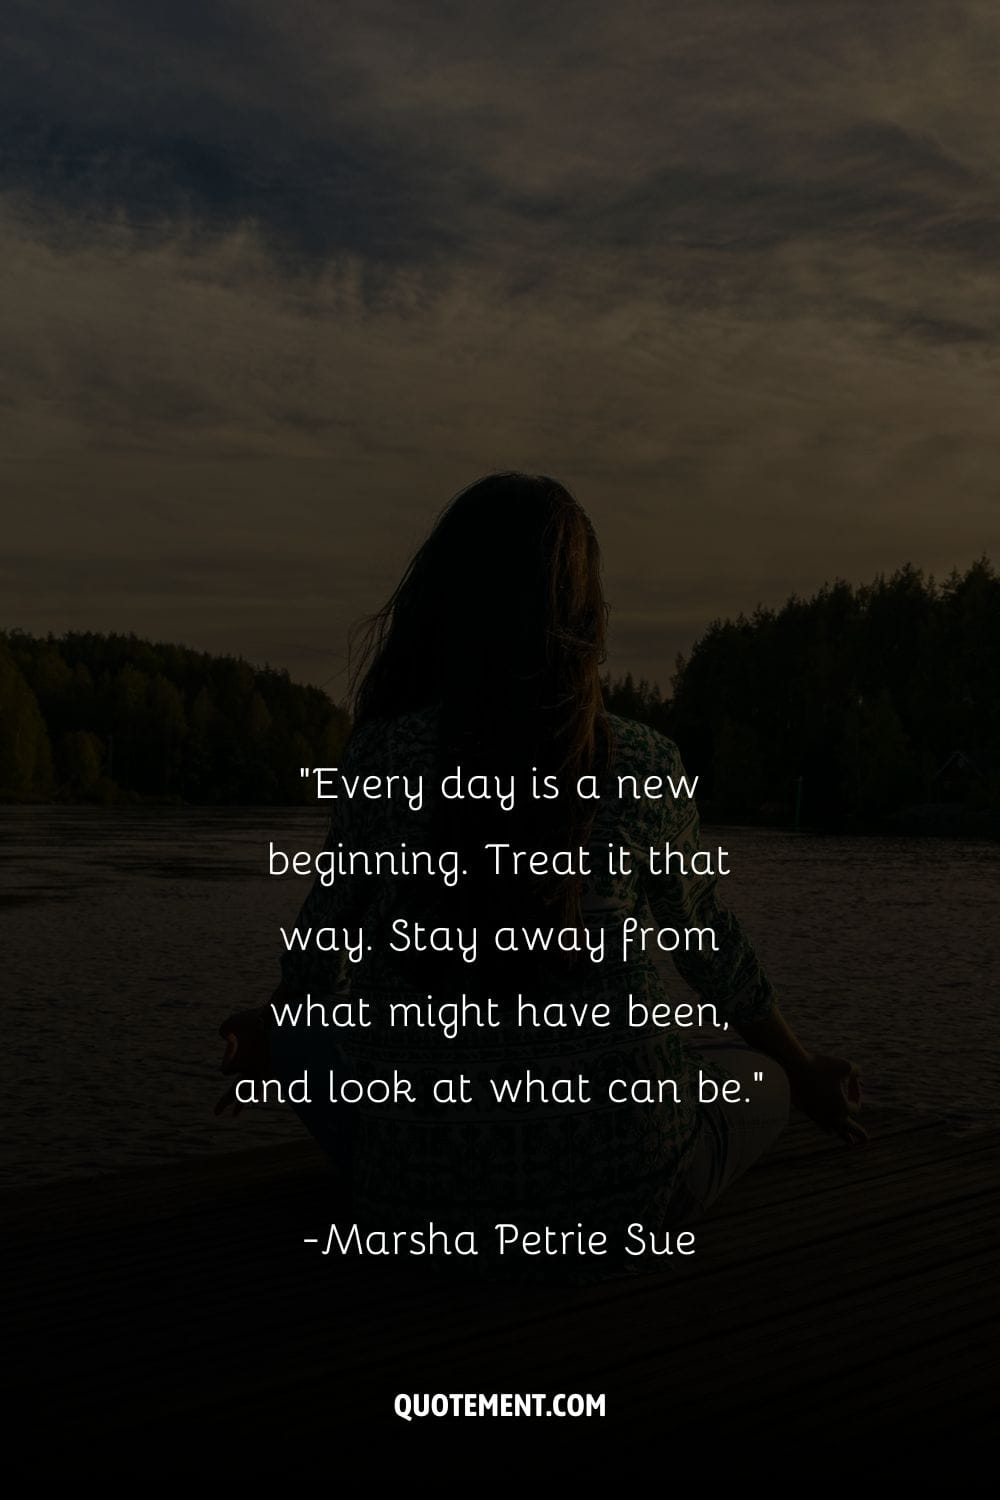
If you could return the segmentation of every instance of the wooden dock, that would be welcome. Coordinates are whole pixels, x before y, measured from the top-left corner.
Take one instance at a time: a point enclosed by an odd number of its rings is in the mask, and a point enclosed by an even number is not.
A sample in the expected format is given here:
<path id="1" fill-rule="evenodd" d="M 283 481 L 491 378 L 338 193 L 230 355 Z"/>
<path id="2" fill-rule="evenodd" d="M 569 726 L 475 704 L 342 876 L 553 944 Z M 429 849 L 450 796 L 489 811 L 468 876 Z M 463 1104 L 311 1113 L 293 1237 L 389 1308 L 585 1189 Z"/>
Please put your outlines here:
<path id="1" fill-rule="evenodd" d="M 382 1425 L 400 1435 L 441 1423 L 402 1424 L 390 1411 L 395 1392 L 606 1392 L 606 1420 L 544 1424 L 552 1429 L 634 1428 L 663 1439 L 758 1437 L 777 1426 L 791 1436 L 985 1435 L 997 1419 L 1000 1130 L 957 1133 L 927 1116 L 882 1112 L 867 1119 L 873 1142 L 852 1152 L 800 1122 L 699 1227 L 697 1254 L 650 1275 L 567 1289 L 450 1284 L 431 1271 L 323 1257 L 300 1242 L 333 1218 L 331 1176 L 311 1143 L 6 1194 L 7 1245 L 15 1250 L 4 1375 L 51 1416 L 58 1432 L 125 1437 L 261 1426 L 291 1436 Z M 504 1444 L 539 1424 L 503 1422 Z"/>

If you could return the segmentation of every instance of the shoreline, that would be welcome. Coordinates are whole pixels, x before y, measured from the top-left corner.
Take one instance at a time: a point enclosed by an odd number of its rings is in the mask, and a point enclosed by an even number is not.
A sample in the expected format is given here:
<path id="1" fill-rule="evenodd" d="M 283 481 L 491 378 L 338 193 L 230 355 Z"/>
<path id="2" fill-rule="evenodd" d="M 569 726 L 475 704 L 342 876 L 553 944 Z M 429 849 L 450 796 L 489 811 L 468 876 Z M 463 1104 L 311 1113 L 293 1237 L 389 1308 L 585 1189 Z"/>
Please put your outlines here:
<path id="1" fill-rule="evenodd" d="M 230 1182 L 240 1187 L 251 1181 L 269 1182 L 285 1176 L 318 1171 L 327 1173 L 333 1182 L 333 1168 L 323 1151 L 302 1127 L 293 1140 L 188 1152 L 150 1166 L 132 1163 L 105 1170 L 44 1179 L 0 1182 L 0 1218 L 8 1207 L 16 1214 L 48 1210 L 47 1199 L 108 1199 L 138 1197 L 154 1183 L 171 1190 L 189 1188 L 194 1192 L 209 1184 Z M 888 1124 L 891 1134 L 907 1128 L 936 1127 L 946 1138 L 958 1140 L 1000 1130 L 1000 1111 L 985 1117 L 945 1112 L 921 1106 L 867 1101 L 860 1123 L 877 1131 Z M 813 1127 L 795 1111 L 774 1149 L 780 1155 L 784 1143 L 794 1136 L 800 1153 L 799 1134 L 807 1133 L 816 1153 L 839 1147 L 835 1139 Z"/>

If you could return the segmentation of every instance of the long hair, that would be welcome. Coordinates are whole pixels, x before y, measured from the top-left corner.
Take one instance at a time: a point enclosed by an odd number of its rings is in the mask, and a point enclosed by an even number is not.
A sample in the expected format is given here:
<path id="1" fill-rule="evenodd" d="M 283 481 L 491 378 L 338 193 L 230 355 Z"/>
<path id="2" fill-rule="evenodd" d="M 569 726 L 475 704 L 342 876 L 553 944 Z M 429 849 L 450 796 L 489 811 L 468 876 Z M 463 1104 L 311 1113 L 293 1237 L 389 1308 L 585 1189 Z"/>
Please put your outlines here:
<path id="1" fill-rule="evenodd" d="M 459 848 L 471 876 L 457 905 L 502 903 L 513 919 L 546 913 L 553 925 L 580 926 L 580 877 L 576 875 L 512 881 L 492 880 L 488 892 L 478 878 L 486 873 L 481 845 L 492 838 L 541 851 L 586 846 L 597 803 L 575 795 L 580 776 L 603 774 L 613 750 L 601 687 L 607 613 L 602 590 L 598 541 L 585 511 L 564 487 L 548 476 L 507 472 L 488 475 L 460 492 L 447 506 L 384 607 L 370 619 L 361 659 L 352 677 L 355 726 L 433 707 L 439 715 L 439 767 L 517 777 L 518 795 L 513 813 L 499 814 L 494 803 L 438 801 L 433 819 L 437 847 Z M 556 776 L 560 796 L 535 800 L 529 791 L 531 774 Z"/>

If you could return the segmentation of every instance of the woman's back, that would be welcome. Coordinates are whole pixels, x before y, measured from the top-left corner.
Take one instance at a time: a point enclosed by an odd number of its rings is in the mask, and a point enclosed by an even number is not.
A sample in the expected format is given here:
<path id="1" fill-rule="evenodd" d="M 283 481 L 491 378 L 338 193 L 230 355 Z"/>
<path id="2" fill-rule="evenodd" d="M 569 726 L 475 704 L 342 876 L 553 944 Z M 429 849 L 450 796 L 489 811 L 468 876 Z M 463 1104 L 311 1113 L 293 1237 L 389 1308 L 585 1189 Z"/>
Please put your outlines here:
<path id="1" fill-rule="evenodd" d="M 366 1000 L 368 1025 L 338 1031 L 330 1063 L 351 1079 L 394 1081 L 397 1101 L 331 1106 L 350 1119 L 355 1208 L 359 1222 L 398 1229 L 435 1224 L 477 1229 L 485 1245 L 497 1221 L 572 1228 L 582 1221 L 613 1231 L 635 1220 L 654 1226 L 663 1220 L 698 1133 L 697 1072 L 703 1061 L 685 1047 L 677 1027 L 632 1023 L 668 1000 L 654 957 L 641 949 L 640 929 L 676 929 L 678 967 L 723 1021 L 766 1013 L 770 989 L 737 922 L 715 903 L 715 876 L 689 873 L 698 835 L 695 804 L 686 797 L 632 795 L 652 775 L 679 783 L 684 773 L 675 745 L 646 726 L 609 715 L 614 761 L 601 775 L 580 890 L 581 930 L 513 919 L 502 903 L 503 881 L 479 880 L 456 925 L 433 924 L 427 913 L 448 911 L 448 901 L 413 902 L 411 876 L 345 876 L 314 888 L 301 913 L 300 929 L 364 925 L 367 952 L 350 972 L 335 954 L 288 955 L 285 982 L 294 991 Z M 362 726 L 349 745 L 343 768 L 347 774 L 404 772 L 433 790 L 441 775 L 440 713 L 426 708 Z M 417 812 L 402 799 L 339 802 L 330 849 L 413 852 L 434 846 L 437 802 L 428 794 Z M 650 874 L 650 853 L 669 845 L 675 856 L 667 874 Z M 315 1031 L 304 1044 L 318 1058 L 329 1045 L 329 1032 Z M 509 847 L 490 852 L 498 870 L 513 863 Z M 502 943 L 517 950 L 509 959 L 498 955 L 497 933 Z M 495 844 L 507 845 L 499 812 Z M 534 879 L 525 859 L 517 880 Z"/>
<path id="2" fill-rule="evenodd" d="M 865 1137 L 852 1118 L 860 1103 L 856 1069 L 848 1061 L 808 1052 L 786 1023 L 738 920 L 715 901 L 720 864 L 698 849 L 698 820 L 675 745 L 645 726 L 606 714 L 601 679 L 607 615 L 595 529 L 569 491 L 548 476 L 503 473 L 486 476 L 451 501 L 373 621 L 354 685 L 354 729 L 343 769 L 350 776 L 419 776 L 429 793 L 421 804 L 398 797 L 342 798 L 325 855 L 331 871 L 318 879 L 299 916 L 300 933 L 331 929 L 335 950 L 286 953 L 283 981 L 266 1012 L 224 1022 L 227 1073 L 265 1067 L 280 1080 L 309 1075 L 311 1089 L 287 1095 L 313 1134 L 350 1173 L 358 1225 L 382 1231 L 398 1253 L 425 1253 L 431 1226 L 477 1239 L 475 1269 L 504 1267 L 495 1226 L 516 1224 L 518 1235 L 596 1231 L 618 1250 L 601 1263 L 599 1275 L 633 1254 L 622 1231 L 636 1223 L 650 1234 L 696 1217 L 767 1149 L 785 1125 L 790 1097 L 851 1144 Z M 654 957 L 666 951 L 700 998 L 698 1024 L 736 1029 L 746 1046 L 722 1045 L 712 1065 L 683 1043 L 683 1017 L 671 1013 Z M 441 795 L 442 779 L 460 766 L 465 773 L 521 787 L 515 807 Z M 308 991 L 320 1010 L 339 1001 L 328 1025 L 269 1023 Z M 365 937 L 350 973 L 344 965 L 343 928 Z"/>

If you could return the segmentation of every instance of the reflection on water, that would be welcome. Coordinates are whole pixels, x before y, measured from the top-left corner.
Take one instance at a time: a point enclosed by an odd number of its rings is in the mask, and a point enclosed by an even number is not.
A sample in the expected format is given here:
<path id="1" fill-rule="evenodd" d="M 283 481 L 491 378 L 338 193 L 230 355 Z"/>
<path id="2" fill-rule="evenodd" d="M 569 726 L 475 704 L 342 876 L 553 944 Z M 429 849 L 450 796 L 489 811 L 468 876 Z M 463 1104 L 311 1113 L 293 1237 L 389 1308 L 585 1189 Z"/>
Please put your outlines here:
<path id="1" fill-rule="evenodd" d="M 310 809 L 199 810 L 0 808 L 0 919 L 3 925 L 4 1052 L 11 1083 L 3 1103 L 2 1181 L 49 1180 L 171 1160 L 189 1153 L 236 1149 L 301 1137 L 296 1119 L 280 1108 L 247 1111 L 237 1120 L 215 1120 L 211 1109 L 221 1089 L 217 1025 L 228 1011 L 264 1003 L 275 979 L 279 924 L 292 920 L 307 886 L 300 880 L 267 878 L 267 838 L 296 834 L 296 847 L 318 847 L 325 819 Z M 992 1117 L 1000 1042 L 1000 1020 L 989 999 L 997 990 L 1000 907 L 995 897 L 1000 848 L 951 840 L 814 838 L 763 830 L 713 829 L 707 841 L 729 848 L 732 875 L 720 882 L 723 898 L 743 918 L 788 1013 L 809 1044 L 850 1055 L 861 1064 L 870 1096 L 936 1110 L 962 1121 Z M 675 994 L 683 987 L 668 964 L 666 974 Z"/>

